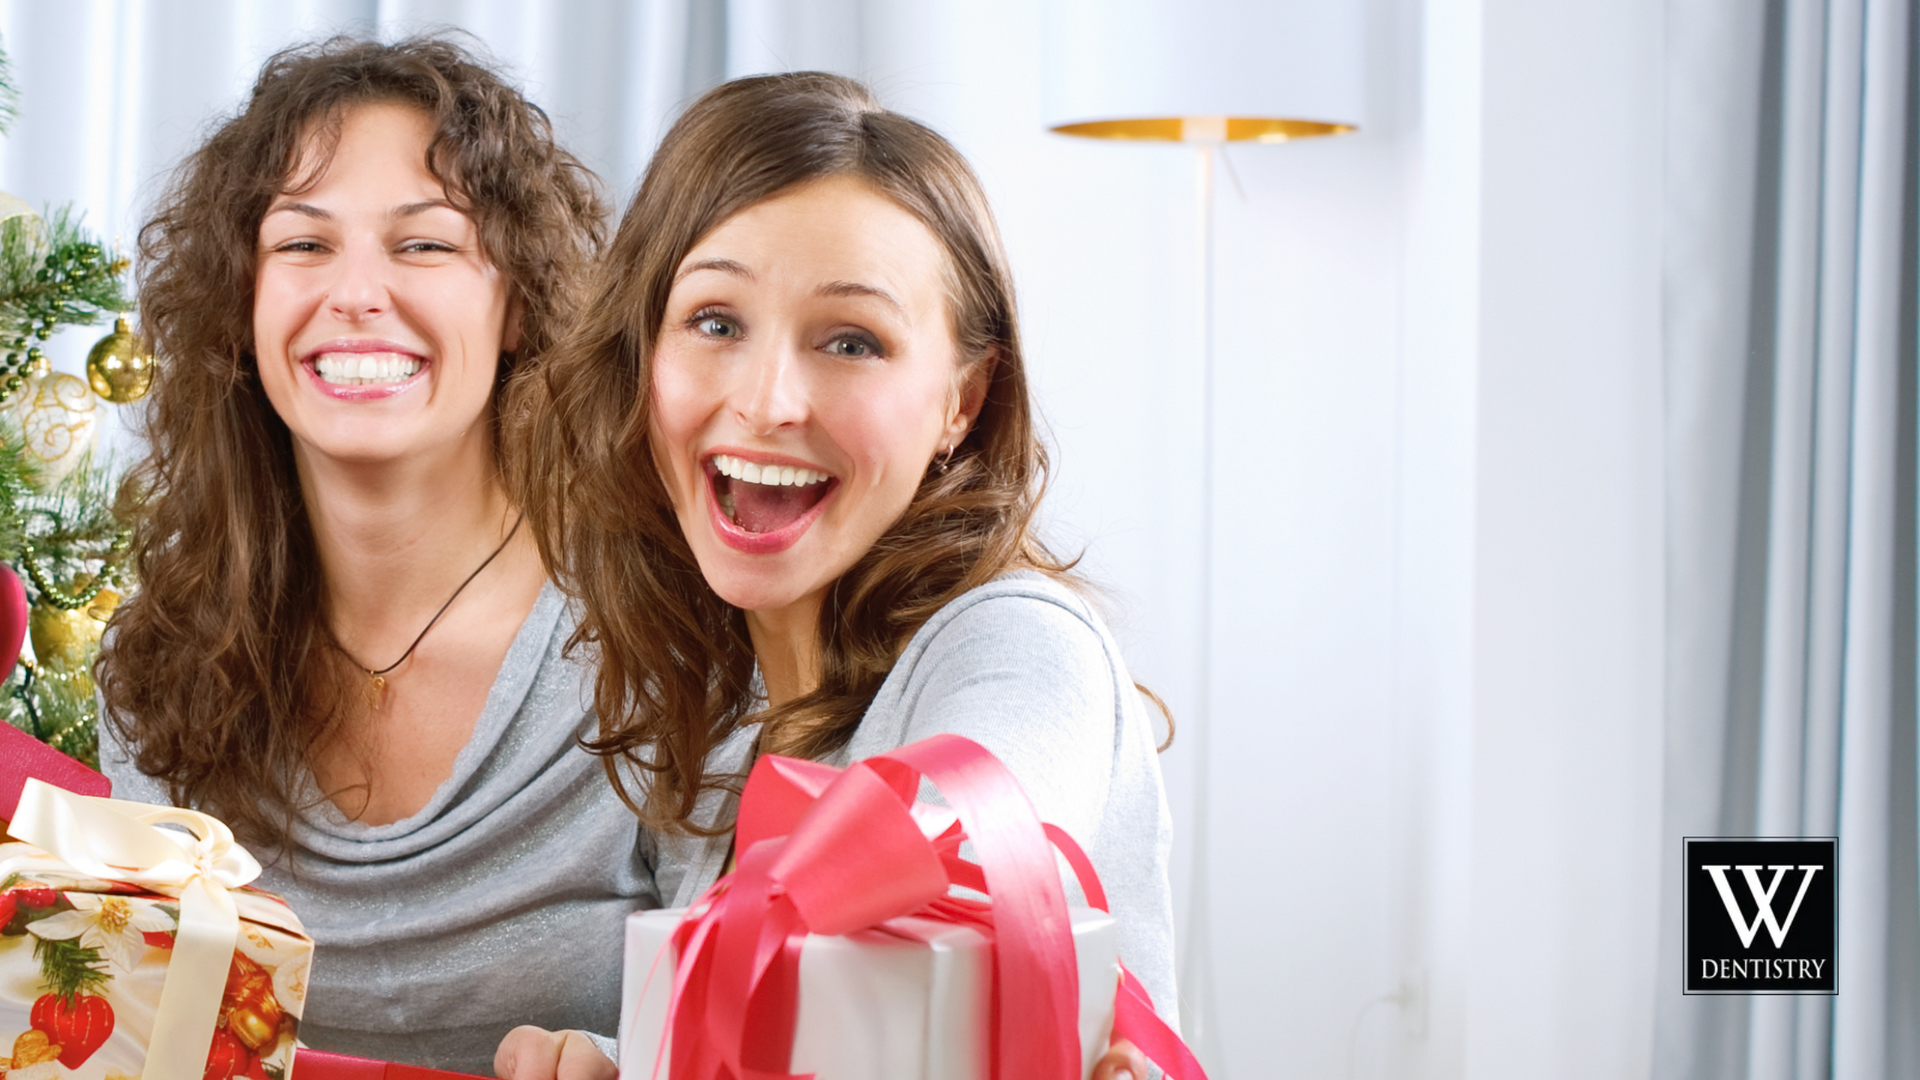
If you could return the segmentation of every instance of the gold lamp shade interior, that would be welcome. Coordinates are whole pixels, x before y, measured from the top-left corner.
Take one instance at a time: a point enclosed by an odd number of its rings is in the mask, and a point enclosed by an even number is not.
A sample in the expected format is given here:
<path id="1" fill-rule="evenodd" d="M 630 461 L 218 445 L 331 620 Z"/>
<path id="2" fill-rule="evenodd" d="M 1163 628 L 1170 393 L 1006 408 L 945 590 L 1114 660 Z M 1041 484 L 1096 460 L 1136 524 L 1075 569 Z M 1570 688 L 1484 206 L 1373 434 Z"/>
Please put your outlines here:
<path id="1" fill-rule="evenodd" d="M 1296 139 L 1346 133 L 1354 130 L 1353 125 L 1309 120 L 1253 117 L 1202 116 L 1188 117 L 1173 116 L 1103 120 L 1061 124 L 1051 129 L 1058 133 L 1081 137 L 1120 140 L 1277 143 Z"/>

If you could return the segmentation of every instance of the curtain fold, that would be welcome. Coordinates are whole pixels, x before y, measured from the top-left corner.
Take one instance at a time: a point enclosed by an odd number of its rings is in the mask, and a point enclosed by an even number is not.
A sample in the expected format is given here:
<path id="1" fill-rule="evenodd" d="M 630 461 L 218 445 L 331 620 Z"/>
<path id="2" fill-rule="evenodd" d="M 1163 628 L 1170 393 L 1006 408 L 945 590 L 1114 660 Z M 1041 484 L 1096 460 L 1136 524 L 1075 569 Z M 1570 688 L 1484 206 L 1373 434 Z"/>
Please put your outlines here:
<path id="1" fill-rule="evenodd" d="M 1920 1014 L 1920 880 L 1916 880 L 1915 623 L 1915 20 L 1912 0 L 1700 4 L 1678 0 L 1669 5 L 1664 274 L 1670 526 L 1667 833 L 1677 856 L 1682 836 L 1835 836 L 1839 837 L 1837 997 L 1681 997 L 1678 859 L 1669 864 L 1654 1076 L 1749 1079 L 1906 1077 L 1920 1074 L 1913 1017 Z"/>

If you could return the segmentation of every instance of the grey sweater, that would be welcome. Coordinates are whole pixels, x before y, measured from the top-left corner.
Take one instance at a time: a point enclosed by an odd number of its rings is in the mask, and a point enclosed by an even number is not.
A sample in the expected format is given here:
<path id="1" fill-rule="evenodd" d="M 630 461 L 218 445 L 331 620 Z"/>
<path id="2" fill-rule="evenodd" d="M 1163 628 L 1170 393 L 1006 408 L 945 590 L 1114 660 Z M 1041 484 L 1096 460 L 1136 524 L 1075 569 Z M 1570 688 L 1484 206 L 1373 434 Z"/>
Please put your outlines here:
<path id="1" fill-rule="evenodd" d="M 294 826 L 292 860 L 273 861 L 258 884 L 287 898 L 318 944 L 301 1039 L 318 1048 L 492 1076 L 492 1055 L 501 1037 L 518 1023 L 610 1033 L 617 1030 L 623 921 L 635 908 L 659 906 L 635 818 L 614 795 L 599 762 L 576 744 L 594 730 L 589 669 L 560 655 L 574 622 L 561 595 L 550 586 L 542 592 L 514 640 L 454 772 L 418 814 L 390 825 L 368 826 L 347 821 L 326 799 L 313 798 Z M 124 748 L 103 740 L 102 759 L 117 797 L 167 803 L 164 786 L 134 769 Z"/>
<path id="2" fill-rule="evenodd" d="M 587 669 L 559 654 L 574 623 L 559 595 L 548 587 L 521 628 L 452 777 L 418 815 L 387 826 L 357 826 L 320 799 L 295 825 L 295 868 L 274 864 L 259 884 L 288 898 L 319 944 L 302 1038 L 315 1047 L 489 1075 L 498 1039 L 518 1023 L 610 1033 L 617 1029 L 623 918 L 636 908 L 689 904 L 722 872 L 731 838 L 656 837 L 651 853 L 594 759 L 576 745 L 593 727 Z M 835 764 L 842 765 L 943 731 L 967 735 L 1009 764 L 1044 819 L 1065 828 L 1087 849 L 1120 922 L 1120 956 L 1147 986 L 1163 1016 L 1175 1017 L 1172 915 L 1168 876 L 1171 827 L 1144 706 L 1103 623 L 1079 595 L 1042 577 L 1022 573 L 991 583 L 948 604 L 915 635 Z M 165 787 L 133 768 L 123 747 L 106 740 L 101 755 L 118 797 L 165 803 Z M 746 726 L 713 754 L 710 771 L 742 771 L 757 728 Z M 706 823 L 732 811 L 728 799 L 709 795 L 696 817 Z"/>
<path id="3" fill-rule="evenodd" d="M 874 698 L 850 743 L 833 763 L 841 766 L 942 732 L 968 736 L 996 754 L 1018 778 L 1042 819 L 1064 828 L 1088 851 L 1118 920 L 1121 959 L 1144 982 L 1161 1016 L 1177 1023 L 1169 865 L 1172 829 L 1145 706 L 1104 623 L 1079 594 L 1037 574 L 1009 575 L 965 594 L 942 608 L 917 632 Z M 687 906 L 718 878 L 728 857 L 730 838 L 660 838 L 655 870 L 660 895 L 673 906 Z M 757 728 L 748 725 L 713 753 L 708 772 L 740 772 L 746 765 Z M 709 796 L 696 816 L 706 824 L 731 811 L 730 800 Z M 1069 876 L 1069 902 L 1082 902 Z"/>

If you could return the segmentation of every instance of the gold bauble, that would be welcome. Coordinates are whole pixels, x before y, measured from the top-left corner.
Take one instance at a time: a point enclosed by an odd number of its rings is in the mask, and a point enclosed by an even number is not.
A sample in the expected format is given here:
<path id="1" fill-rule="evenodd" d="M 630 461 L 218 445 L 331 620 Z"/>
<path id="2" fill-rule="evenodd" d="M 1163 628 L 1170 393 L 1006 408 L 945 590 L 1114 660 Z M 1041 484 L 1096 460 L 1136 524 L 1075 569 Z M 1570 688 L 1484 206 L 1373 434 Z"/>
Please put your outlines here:
<path id="1" fill-rule="evenodd" d="M 125 404 L 138 400 L 148 392 L 152 379 L 153 357 L 142 348 L 139 338 L 132 332 L 127 317 L 117 317 L 113 332 L 96 344 L 89 353 L 86 365 L 88 380 L 94 392 L 114 404 Z"/>
<path id="2" fill-rule="evenodd" d="M 86 382 L 72 375 L 45 370 L 36 372 L 28 377 L 13 405 L 26 438 L 28 454 L 40 463 L 44 482 L 53 484 L 73 471 L 90 447 L 94 434 L 98 401 Z"/>
<path id="3" fill-rule="evenodd" d="M 84 610 L 103 624 L 108 622 L 122 599 L 121 595 L 112 589 L 102 587 Z"/>
<path id="4" fill-rule="evenodd" d="M 277 1014 L 271 1022 L 259 1009 L 242 1006 L 229 1013 L 227 1023 L 229 1032 L 250 1050 L 257 1053 L 277 1036 Z"/>
<path id="5" fill-rule="evenodd" d="M 106 624 L 85 609 L 66 610 L 46 604 L 36 604 L 31 609 L 29 619 L 29 633 L 37 663 L 53 669 L 71 673 L 87 671 L 96 653 Z"/>

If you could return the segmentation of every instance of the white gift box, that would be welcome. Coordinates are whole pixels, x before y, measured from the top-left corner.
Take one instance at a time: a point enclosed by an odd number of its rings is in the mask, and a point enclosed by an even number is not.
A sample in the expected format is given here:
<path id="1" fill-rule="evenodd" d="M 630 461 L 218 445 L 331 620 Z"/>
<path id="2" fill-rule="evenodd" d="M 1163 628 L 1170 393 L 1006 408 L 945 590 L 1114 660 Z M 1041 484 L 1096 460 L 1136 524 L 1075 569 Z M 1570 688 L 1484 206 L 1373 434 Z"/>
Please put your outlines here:
<path id="1" fill-rule="evenodd" d="M 799 1003 L 791 1072 L 816 1074 L 817 1080 L 987 1080 L 991 954 L 987 939 L 977 930 L 929 919 L 906 917 L 843 936 L 810 935 L 802 947 L 799 970 Z M 670 941 L 685 909 L 637 912 L 627 918 L 619 1050 L 620 1080 L 669 1080 L 667 1016 L 676 959 Z M 1118 977 L 1116 927 L 1111 915 L 1088 907 L 1070 909 L 1080 988 L 1079 1019 L 1083 1076 L 1088 1074 L 1109 1043 Z"/>

